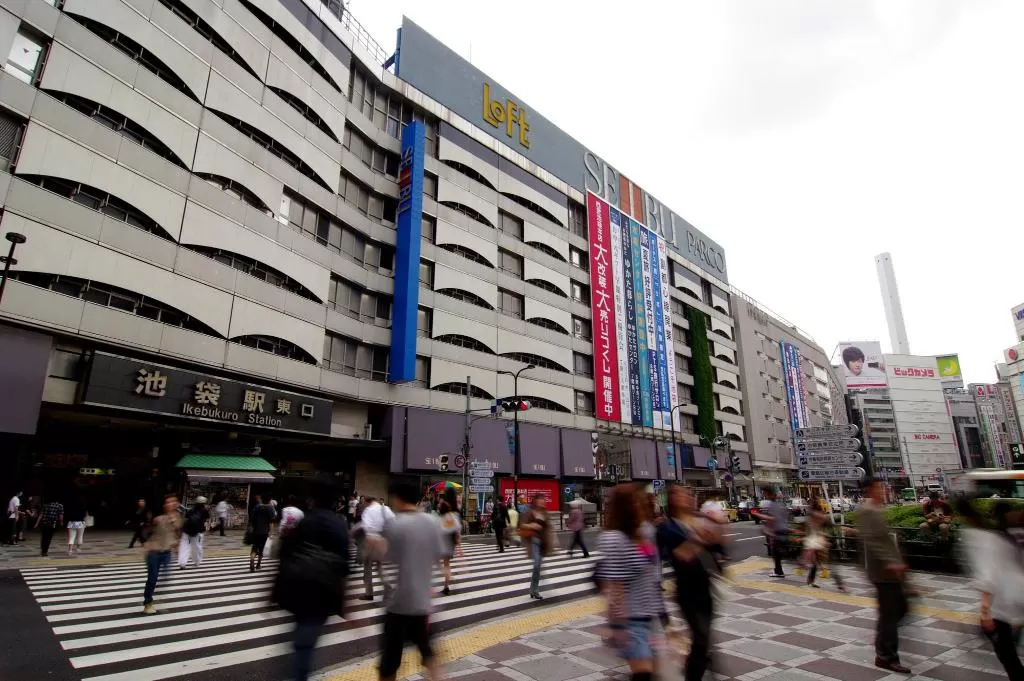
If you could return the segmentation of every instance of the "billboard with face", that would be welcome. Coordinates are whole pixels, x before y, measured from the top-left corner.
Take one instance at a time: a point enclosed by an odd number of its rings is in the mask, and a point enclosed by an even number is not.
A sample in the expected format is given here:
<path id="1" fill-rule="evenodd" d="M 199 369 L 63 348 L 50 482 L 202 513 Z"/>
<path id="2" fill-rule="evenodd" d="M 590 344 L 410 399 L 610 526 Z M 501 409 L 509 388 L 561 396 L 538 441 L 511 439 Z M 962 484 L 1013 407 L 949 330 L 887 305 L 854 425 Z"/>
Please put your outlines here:
<path id="1" fill-rule="evenodd" d="M 847 342 L 839 345 L 837 351 L 848 389 L 883 388 L 887 386 L 884 363 L 882 355 L 880 343 L 876 341 Z"/>

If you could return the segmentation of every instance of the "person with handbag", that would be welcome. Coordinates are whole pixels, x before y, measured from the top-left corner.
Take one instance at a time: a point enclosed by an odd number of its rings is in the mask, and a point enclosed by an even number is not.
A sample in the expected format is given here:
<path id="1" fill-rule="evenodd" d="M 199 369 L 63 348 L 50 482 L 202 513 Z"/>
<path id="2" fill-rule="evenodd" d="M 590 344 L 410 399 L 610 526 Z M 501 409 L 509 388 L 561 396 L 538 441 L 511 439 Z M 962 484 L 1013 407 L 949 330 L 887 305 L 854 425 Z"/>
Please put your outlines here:
<path id="1" fill-rule="evenodd" d="M 308 508 L 301 521 L 280 537 L 280 562 L 272 593 L 272 602 L 293 614 L 295 621 L 293 641 L 294 653 L 293 664 L 295 681 L 307 681 L 314 667 L 313 663 L 316 644 L 329 617 L 334 615 L 345 617 L 345 582 L 349 571 L 348 558 L 349 539 L 347 523 L 331 510 L 336 491 L 333 484 L 327 480 L 313 483 Z"/>
<path id="2" fill-rule="evenodd" d="M 520 517 L 519 528 L 519 535 L 532 561 L 532 568 L 530 588 L 530 598 L 538 600 L 542 600 L 539 587 L 543 557 L 551 554 L 554 545 L 553 530 L 547 510 L 547 498 L 541 494 L 534 496 L 532 505 Z"/>
<path id="3" fill-rule="evenodd" d="M 67 520 L 68 547 L 67 552 L 69 556 L 73 554 L 73 548 L 80 551 L 84 539 L 85 529 L 92 525 L 92 518 L 89 514 L 84 499 L 78 497 L 68 504 L 65 515 Z"/>
<path id="4" fill-rule="evenodd" d="M 255 506 L 250 514 L 249 527 L 246 533 L 246 538 L 251 545 L 250 558 L 250 573 L 260 569 L 266 545 L 277 517 L 275 509 L 270 503 L 270 495 L 264 493 L 260 498 L 261 503 Z"/>
<path id="5" fill-rule="evenodd" d="M 876 655 L 875 666 L 896 673 L 909 674 L 912 670 L 900 663 L 898 628 L 901 621 L 909 611 L 905 582 L 907 568 L 895 545 L 884 515 L 885 490 L 882 481 L 876 479 L 869 482 L 865 491 L 866 500 L 859 508 L 859 534 L 862 540 L 867 566 L 867 576 L 876 588 L 878 601 L 878 618 L 875 645 Z"/>
<path id="6" fill-rule="evenodd" d="M 456 509 L 456 503 L 453 492 L 440 502 L 439 509 L 441 530 L 444 537 L 444 552 L 442 558 L 442 567 L 443 585 L 442 594 L 446 596 L 450 595 L 451 571 L 451 561 L 461 550 L 460 542 L 461 538 L 461 519 Z"/>
<path id="7" fill-rule="evenodd" d="M 391 590 L 391 586 L 383 571 L 382 557 L 379 538 L 386 522 L 394 517 L 394 513 L 376 497 L 368 497 L 358 523 L 361 536 L 360 542 L 362 547 L 364 595 L 361 600 L 373 600 L 374 596 L 373 583 L 373 573 L 375 568 L 382 584 L 384 600 L 388 600 Z"/>

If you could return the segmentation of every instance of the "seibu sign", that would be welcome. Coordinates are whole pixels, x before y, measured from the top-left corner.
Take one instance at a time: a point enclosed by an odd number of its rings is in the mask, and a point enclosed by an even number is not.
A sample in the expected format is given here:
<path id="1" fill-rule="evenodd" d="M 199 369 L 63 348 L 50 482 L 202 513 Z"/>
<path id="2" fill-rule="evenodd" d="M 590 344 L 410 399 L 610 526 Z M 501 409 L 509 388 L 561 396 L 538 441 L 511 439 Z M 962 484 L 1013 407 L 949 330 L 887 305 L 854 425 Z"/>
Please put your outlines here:
<path id="1" fill-rule="evenodd" d="M 932 368 L 919 368 L 911 367 L 907 368 L 895 367 L 892 370 L 894 376 L 899 377 L 926 378 L 935 378 L 937 375 L 936 370 Z"/>

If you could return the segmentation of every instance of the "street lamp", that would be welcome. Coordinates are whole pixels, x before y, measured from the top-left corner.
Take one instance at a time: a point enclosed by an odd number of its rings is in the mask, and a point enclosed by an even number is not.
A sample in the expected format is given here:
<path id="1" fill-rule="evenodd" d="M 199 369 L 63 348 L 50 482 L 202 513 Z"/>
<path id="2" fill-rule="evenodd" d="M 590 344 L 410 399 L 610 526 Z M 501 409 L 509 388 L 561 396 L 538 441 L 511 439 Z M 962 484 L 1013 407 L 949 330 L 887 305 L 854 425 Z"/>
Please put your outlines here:
<path id="1" fill-rule="evenodd" d="M 15 232 L 9 232 L 4 236 L 11 244 L 8 255 L 4 256 L 0 256 L 0 260 L 4 265 L 3 271 L 0 275 L 0 301 L 2 301 L 5 288 L 11 266 L 16 265 L 18 261 L 13 257 L 17 245 L 27 242 L 27 237 L 22 234 Z"/>
<path id="2" fill-rule="evenodd" d="M 677 469 L 677 479 L 682 481 L 682 467 L 679 463 L 679 453 L 677 449 L 676 439 L 676 435 L 674 427 L 674 415 L 677 410 L 684 406 L 687 406 L 687 403 L 680 403 L 670 409 L 670 426 L 673 455 L 673 459 L 676 463 L 675 465 Z"/>
<path id="3" fill-rule="evenodd" d="M 518 486 L 519 466 L 521 450 L 520 447 L 520 435 L 518 421 L 519 408 L 514 411 L 514 460 L 513 464 L 514 486 L 513 507 L 518 509 Z M 522 372 L 536 368 L 535 364 L 530 364 L 514 372 L 505 370 L 501 370 L 496 373 L 501 374 L 513 376 L 513 399 L 518 402 L 519 398 L 518 391 L 518 380 L 519 376 Z"/>

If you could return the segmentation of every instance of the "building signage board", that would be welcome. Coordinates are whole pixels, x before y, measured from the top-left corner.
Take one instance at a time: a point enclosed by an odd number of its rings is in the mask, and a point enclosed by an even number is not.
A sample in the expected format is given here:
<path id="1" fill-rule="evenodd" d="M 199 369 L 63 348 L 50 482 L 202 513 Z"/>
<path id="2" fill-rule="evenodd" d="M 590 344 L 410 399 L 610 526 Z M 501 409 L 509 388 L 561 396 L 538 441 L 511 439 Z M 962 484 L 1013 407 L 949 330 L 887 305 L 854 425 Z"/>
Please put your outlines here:
<path id="1" fill-rule="evenodd" d="M 863 468 L 855 467 L 836 467 L 824 469 L 804 469 L 796 471 L 798 480 L 807 482 L 848 480 L 855 481 L 863 480 L 866 473 Z"/>
<path id="2" fill-rule="evenodd" d="M 804 377 L 799 349 L 796 345 L 785 341 L 780 341 L 780 354 L 783 370 L 783 377 L 787 392 L 787 404 L 790 417 L 791 428 L 795 431 L 806 426 L 807 421 L 806 410 L 806 399 Z"/>
<path id="3" fill-rule="evenodd" d="M 800 468 L 815 467 L 858 466 L 863 462 L 863 456 L 858 452 L 846 452 L 840 453 L 824 452 L 799 455 L 797 457 L 797 463 Z"/>
<path id="4" fill-rule="evenodd" d="M 333 403 L 327 400 L 262 386 L 179 369 L 165 365 L 98 352 L 92 357 L 81 400 L 84 404 L 177 416 L 181 418 L 279 430 L 330 435 Z"/>
<path id="5" fill-rule="evenodd" d="M 468 486 L 468 491 L 471 493 L 490 493 L 494 492 L 494 487 L 489 484 L 472 484 Z"/>
<path id="6" fill-rule="evenodd" d="M 796 450 L 798 454 L 817 451 L 828 452 L 855 451 L 859 449 L 861 445 L 861 441 L 856 438 L 835 438 L 831 439 L 811 440 L 796 443 Z"/>
<path id="7" fill-rule="evenodd" d="M 840 424 L 838 425 L 807 428 L 800 428 L 794 431 L 794 436 L 796 440 L 826 439 L 833 438 L 857 437 L 859 430 L 856 424 Z"/>
<path id="8" fill-rule="evenodd" d="M 848 389 L 878 388 L 887 387 L 887 383 L 881 346 L 877 341 L 860 341 L 840 344 L 837 349 L 844 374 L 845 383 Z"/>
<path id="9" fill-rule="evenodd" d="M 673 380 L 675 367 L 668 282 L 667 250 L 662 240 L 638 221 L 590 193 L 587 197 L 588 222 L 590 238 L 590 267 L 594 344 L 597 418 L 640 426 L 668 429 L 673 407 L 678 399 L 677 382 Z"/>
<path id="10" fill-rule="evenodd" d="M 474 467 L 469 469 L 469 474 L 474 480 L 478 478 L 486 479 L 494 477 L 494 472 L 489 463 L 486 463 L 482 465 L 487 467 Z"/>
<path id="11" fill-rule="evenodd" d="M 425 155 L 425 125 L 418 120 L 406 125 L 402 133 L 402 154 L 399 175 L 399 199 L 397 215 L 390 357 L 388 367 L 388 382 L 408 382 L 416 379 L 416 347 L 419 329 L 417 324 L 423 199 L 423 186 Z"/>

